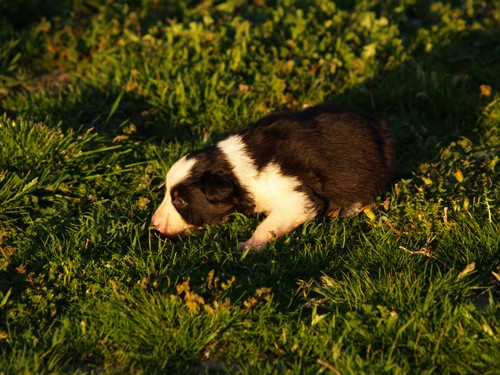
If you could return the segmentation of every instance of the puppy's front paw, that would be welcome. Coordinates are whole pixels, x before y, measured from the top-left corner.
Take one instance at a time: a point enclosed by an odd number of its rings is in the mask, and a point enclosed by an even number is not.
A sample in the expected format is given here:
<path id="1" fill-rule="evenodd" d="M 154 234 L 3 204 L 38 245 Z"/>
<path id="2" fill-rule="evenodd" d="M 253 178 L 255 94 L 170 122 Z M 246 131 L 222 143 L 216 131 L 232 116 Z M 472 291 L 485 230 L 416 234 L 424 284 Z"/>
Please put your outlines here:
<path id="1" fill-rule="evenodd" d="M 238 245 L 238 250 L 240 251 L 244 251 L 248 250 L 250 251 L 259 252 L 265 249 L 266 245 L 266 243 L 262 243 L 254 241 L 253 242 L 251 239 L 244 242 L 240 242 Z"/>

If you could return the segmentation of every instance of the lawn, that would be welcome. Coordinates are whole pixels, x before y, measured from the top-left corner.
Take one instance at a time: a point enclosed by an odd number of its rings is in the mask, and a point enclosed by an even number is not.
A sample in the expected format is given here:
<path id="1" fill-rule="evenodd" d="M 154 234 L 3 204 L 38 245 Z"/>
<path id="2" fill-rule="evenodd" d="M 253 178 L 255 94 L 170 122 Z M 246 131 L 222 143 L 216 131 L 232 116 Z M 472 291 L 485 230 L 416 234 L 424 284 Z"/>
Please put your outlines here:
<path id="1" fill-rule="evenodd" d="M 0 374 L 117 373 L 333 373 L 457 373 L 500 374 L 500 2 L 492 1 L 253 0 L 107 1 L 80 0 L 70 1 L 2 0 L 0 8 Z M 327 101 L 379 116 L 389 124 L 397 145 L 396 172 L 389 190 L 379 197 L 375 208 L 352 218 L 319 219 L 304 225 L 258 253 L 236 251 L 237 242 L 247 238 L 262 217 L 237 215 L 224 225 L 212 226 L 174 243 L 152 231 L 149 220 L 164 194 L 163 179 L 170 165 L 185 153 L 211 144 L 267 114 L 283 110 L 296 110 Z"/>

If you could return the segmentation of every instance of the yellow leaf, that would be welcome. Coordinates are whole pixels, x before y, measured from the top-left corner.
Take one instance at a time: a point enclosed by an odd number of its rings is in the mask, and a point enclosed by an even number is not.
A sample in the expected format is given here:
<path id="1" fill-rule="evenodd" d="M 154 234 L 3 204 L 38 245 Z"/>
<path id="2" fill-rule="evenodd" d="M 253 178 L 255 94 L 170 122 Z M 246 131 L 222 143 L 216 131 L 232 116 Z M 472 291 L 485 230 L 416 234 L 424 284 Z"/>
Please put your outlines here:
<path id="1" fill-rule="evenodd" d="M 458 182 L 462 182 L 463 180 L 463 175 L 461 171 L 459 170 L 457 170 L 454 174 L 454 175 Z"/>
<path id="2" fill-rule="evenodd" d="M 465 209 L 467 212 L 469 205 L 469 199 L 467 198 L 465 198 L 463 204 L 464 211 Z"/>
<path id="3" fill-rule="evenodd" d="M 376 54 L 376 49 L 377 45 L 376 43 L 372 43 L 363 47 L 362 56 L 364 59 L 368 59 L 374 57 Z"/>
<path id="4" fill-rule="evenodd" d="M 432 185 L 432 183 L 433 183 L 431 179 L 424 177 L 422 177 L 422 179 L 425 185 Z"/>
<path id="5" fill-rule="evenodd" d="M 483 323 L 482 326 L 483 329 L 485 333 L 486 333 L 490 336 L 494 336 L 493 330 L 492 330 L 491 326 L 486 323 Z"/>
<path id="6" fill-rule="evenodd" d="M 458 279 L 460 279 L 464 277 L 469 274 L 475 270 L 475 262 L 473 262 L 469 264 L 458 274 Z"/>
<path id="7" fill-rule="evenodd" d="M 388 198 L 383 202 L 383 206 L 386 212 L 387 211 L 391 208 L 390 207 L 391 202 L 389 198 Z"/>
<path id="8" fill-rule="evenodd" d="M 372 221 L 376 219 L 376 217 L 372 210 L 371 211 L 370 207 L 367 207 L 363 208 L 363 211 L 368 218 Z"/>
<path id="9" fill-rule="evenodd" d="M 243 302 L 244 305 L 246 309 L 249 309 L 253 307 L 258 302 L 258 298 L 256 297 L 251 297 Z"/>
<path id="10" fill-rule="evenodd" d="M 185 281 L 178 285 L 176 285 L 177 295 L 181 295 L 183 292 L 188 293 L 190 292 L 190 287 L 189 282 L 190 284 L 190 278 L 188 277 Z"/>
<path id="11" fill-rule="evenodd" d="M 124 140 L 128 139 L 130 137 L 123 135 L 119 135 L 115 137 L 112 141 L 113 143 L 117 143 Z"/>

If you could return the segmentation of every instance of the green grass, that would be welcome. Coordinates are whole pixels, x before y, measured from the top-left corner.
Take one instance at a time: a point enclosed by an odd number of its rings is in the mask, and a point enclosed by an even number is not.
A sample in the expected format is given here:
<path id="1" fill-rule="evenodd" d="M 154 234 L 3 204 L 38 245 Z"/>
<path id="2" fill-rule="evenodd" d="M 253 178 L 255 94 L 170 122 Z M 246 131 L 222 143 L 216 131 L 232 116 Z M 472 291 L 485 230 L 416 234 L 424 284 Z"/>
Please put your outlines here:
<path id="1" fill-rule="evenodd" d="M 468 0 L 445 2 L 403 0 L 383 2 L 365 1 L 194 1 L 160 2 L 148 0 L 48 2 L 7 0 L 0 3 L 0 373 L 345 373 L 466 373 L 499 374 L 500 340 L 500 155 L 500 3 Z M 348 219 L 316 219 L 272 244 L 262 253 L 239 253 L 235 249 L 239 241 L 248 237 L 261 217 L 236 215 L 231 222 L 201 231 L 174 243 L 159 237 L 149 228 L 149 219 L 163 195 L 162 181 L 169 166 L 181 155 L 214 142 L 266 114 L 283 109 L 294 109 L 328 100 L 381 116 L 392 129 L 398 148 L 396 175 L 392 186 L 372 213 Z"/>

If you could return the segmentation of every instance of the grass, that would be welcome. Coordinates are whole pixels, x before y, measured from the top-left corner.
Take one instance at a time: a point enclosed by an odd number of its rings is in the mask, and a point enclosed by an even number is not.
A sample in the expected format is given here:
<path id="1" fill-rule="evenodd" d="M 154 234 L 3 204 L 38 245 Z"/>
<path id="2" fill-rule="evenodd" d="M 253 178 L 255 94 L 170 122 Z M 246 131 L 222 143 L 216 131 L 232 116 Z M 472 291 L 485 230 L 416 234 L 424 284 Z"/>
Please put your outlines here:
<path id="1" fill-rule="evenodd" d="M 500 373 L 500 233 L 499 229 L 500 49 L 500 3 L 465 0 L 446 2 L 400 0 L 382 3 L 369 1 L 177 1 L 64 1 L 59 3 L 5 0 L 0 5 L 0 373 L 343 373 Z M 379 199 L 377 209 L 350 219 L 319 219 L 297 229 L 258 254 L 236 252 L 237 242 L 249 236 L 260 217 L 235 215 L 231 223 L 210 227 L 174 244 L 150 231 L 149 220 L 163 194 L 162 181 L 169 166 L 182 154 L 214 142 L 266 114 L 283 109 L 294 109 L 328 100 L 380 116 L 390 125 L 398 146 L 396 175 L 391 189 Z"/>

